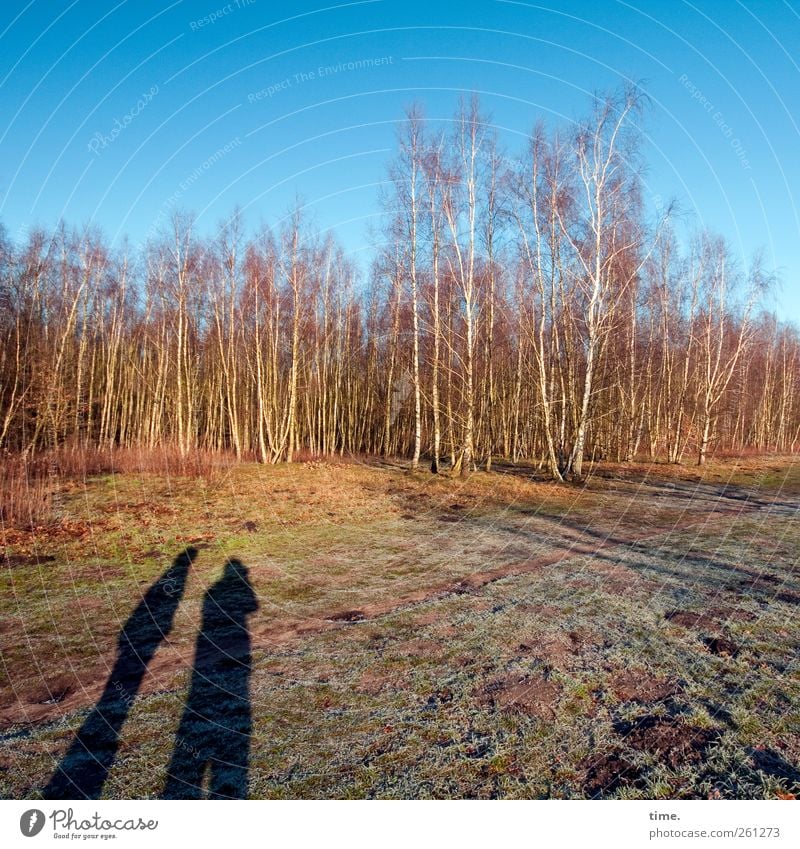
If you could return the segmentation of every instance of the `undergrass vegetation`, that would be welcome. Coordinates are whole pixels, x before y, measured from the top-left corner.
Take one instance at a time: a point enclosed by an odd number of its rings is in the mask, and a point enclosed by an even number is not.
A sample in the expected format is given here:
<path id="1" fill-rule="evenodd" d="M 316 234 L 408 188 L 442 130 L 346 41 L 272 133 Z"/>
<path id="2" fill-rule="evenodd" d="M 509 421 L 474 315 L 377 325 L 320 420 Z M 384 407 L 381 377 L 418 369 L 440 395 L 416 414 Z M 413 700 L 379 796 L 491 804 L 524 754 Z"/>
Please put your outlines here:
<path id="1" fill-rule="evenodd" d="M 316 461 L 287 466 L 232 465 L 201 476 L 106 472 L 62 484 L 53 495 L 59 514 L 46 529 L 5 528 L 0 634 L 0 794 L 15 798 L 39 795 L 105 685 L 114 662 L 119 632 L 143 596 L 187 545 L 198 549 L 170 633 L 156 653 L 128 715 L 102 795 L 112 798 L 161 796 L 188 690 L 205 595 L 231 557 L 244 562 L 259 608 L 247 618 L 252 654 L 249 688 L 252 723 L 247 791 L 252 797 L 421 798 L 779 798 L 800 793 L 800 522 L 800 466 L 789 458 L 751 458 L 690 468 L 656 464 L 598 465 L 584 486 L 555 486 L 539 479 L 535 468 L 506 468 L 461 479 L 417 473 L 378 463 Z"/>

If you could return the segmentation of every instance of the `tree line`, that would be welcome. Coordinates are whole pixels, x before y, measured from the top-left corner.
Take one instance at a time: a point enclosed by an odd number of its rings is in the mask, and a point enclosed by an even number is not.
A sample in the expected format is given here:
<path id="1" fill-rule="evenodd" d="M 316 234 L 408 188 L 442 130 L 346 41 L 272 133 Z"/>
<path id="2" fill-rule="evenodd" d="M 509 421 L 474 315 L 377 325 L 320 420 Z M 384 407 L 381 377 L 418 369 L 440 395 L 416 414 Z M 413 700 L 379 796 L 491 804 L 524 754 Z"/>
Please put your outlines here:
<path id="1" fill-rule="evenodd" d="M 201 237 L 191 214 L 177 211 L 161 234 L 139 248 L 112 249 L 96 229 L 35 229 L 18 245 L 0 233 L 0 451 L 28 456 L 62 446 L 206 449 L 275 464 L 302 455 L 382 454 L 461 471 L 491 467 L 495 459 L 538 462 L 556 480 L 583 476 L 591 459 L 630 461 L 641 455 L 678 462 L 690 455 L 701 464 L 713 450 L 794 452 L 800 439 L 800 339 L 796 326 L 781 321 L 761 306 L 770 279 L 757 257 L 744 269 L 723 238 L 705 231 L 679 239 L 674 209 L 649 213 L 643 200 L 639 94 L 633 88 L 595 101 L 587 119 L 566 129 L 537 125 L 520 154 L 507 157 L 476 98 L 461 102 L 451 122 L 428 123 L 419 105 L 407 109 L 381 197 L 383 223 L 365 279 L 332 235 L 320 235 L 299 206 L 277 225 L 249 232 L 237 210 L 211 236 Z"/>

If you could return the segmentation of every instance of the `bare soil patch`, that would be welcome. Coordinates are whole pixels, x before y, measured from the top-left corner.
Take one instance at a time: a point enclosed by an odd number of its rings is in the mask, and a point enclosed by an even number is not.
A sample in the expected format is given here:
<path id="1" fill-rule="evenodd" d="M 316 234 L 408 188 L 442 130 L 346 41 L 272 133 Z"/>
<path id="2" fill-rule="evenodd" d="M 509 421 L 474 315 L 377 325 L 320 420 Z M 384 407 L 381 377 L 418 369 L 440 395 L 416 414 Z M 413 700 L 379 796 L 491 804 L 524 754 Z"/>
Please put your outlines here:
<path id="1" fill-rule="evenodd" d="M 636 702 L 646 704 L 661 702 L 680 694 L 684 690 L 679 682 L 660 678 L 653 678 L 644 673 L 638 673 L 630 671 L 624 671 L 614 675 L 613 682 L 610 688 L 611 692 L 622 702 Z"/>
<path id="2" fill-rule="evenodd" d="M 69 673 L 64 673 L 44 681 L 40 679 L 36 683 L 32 683 L 24 692 L 19 694 L 23 698 L 33 704 L 42 705 L 56 705 L 62 702 L 69 696 L 75 692 L 79 685 L 74 676 Z"/>
<path id="3" fill-rule="evenodd" d="M 673 768 L 678 768 L 682 763 L 700 761 L 709 747 L 720 736 L 718 731 L 689 725 L 673 717 L 661 717 L 648 715 L 639 718 L 632 722 L 620 722 L 615 725 L 615 731 L 624 737 L 626 744 L 632 748 L 657 756 L 660 762 L 665 763 Z"/>
<path id="4" fill-rule="evenodd" d="M 610 794 L 623 787 L 630 786 L 638 787 L 643 785 L 641 769 L 632 763 L 617 751 L 598 756 L 594 756 L 584 761 L 581 765 L 586 771 L 582 787 L 584 795 L 588 798 L 597 798 L 606 794 Z"/>
<path id="5" fill-rule="evenodd" d="M 359 610 L 349 610 L 333 614 L 326 618 L 333 622 L 343 622 L 350 623 L 363 621 L 366 617 L 363 611 Z"/>
<path id="6" fill-rule="evenodd" d="M 494 679 L 481 690 L 478 696 L 479 702 L 485 706 L 491 706 L 498 710 L 519 712 L 545 720 L 554 718 L 562 690 L 561 686 L 556 682 L 542 678 L 519 674 L 512 674 Z"/>
<path id="7" fill-rule="evenodd" d="M 766 774 L 780 779 L 784 779 L 800 786 L 800 771 L 777 752 L 763 746 L 756 746 L 751 751 L 751 759 L 755 767 Z"/>
<path id="8" fill-rule="evenodd" d="M 367 695 L 374 696 L 388 690 L 394 691 L 403 688 L 407 683 L 407 676 L 400 670 L 390 672 L 379 669 L 366 669 L 359 677 L 355 686 L 357 691 Z"/>
<path id="9" fill-rule="evenodd" d="M 426 627 L 432 625 L 436 625 L 440 623 L 442 619 L 442 614 L 438 611 L 434 610 L 429 612 L 421 614 L 414 619 L 415 626 Z"/>
<path id="10" fill-rule="evenodd" d="M 53 555 L 21 555 L 10 554 L 6 553 L 0 562 L 4 562 L 7 567 L 14 567 L 35 566 L 54 562 L 57 558 Z"/>
<path id="11" fill-rule="evenodd" d="M 531 657 L 552 666 L 559 668 L 567 668 L 574 664 L 579 658 L 598 646 L 602 645 L 604 641 L 601 635 L 588 629 L 566 631 L 548 631 L 543 633 L 526 636 L 525 640 L 517 645 L 516 650 L 518 656 Z"/>
<path id="12" fill-rule="evenodd" d="M 782 602 L 795 605 L 800 605 L 800 593 L 790 592 L 780 592 L 775 595 L 775 599 Z"/>
<path id="13" fill-rule="evenodd" d="M 739 655 L 739 647 L 730 640 L 719 637 L 705 637 L 702 641 L 713 655 L 735 657 Z"/>
<path id="14" fill-rule="evenodd" d="M 755 614 L 747 610 L 740 608 L 713 608 L 709 608 L 709 613 L 717 618 L 721 623 L 730 622 L 749 622 L 753 621 L 757 618 Z"/>
<path id="15" fill-rule="evenodd" d="M 686 628 L 706 630 L 715 628 L 719 623 L 716 617 L 708 613 L 694 612 L 683 610 L 671 610 L 664 613 L 665 619 L 670 622 Z"/>

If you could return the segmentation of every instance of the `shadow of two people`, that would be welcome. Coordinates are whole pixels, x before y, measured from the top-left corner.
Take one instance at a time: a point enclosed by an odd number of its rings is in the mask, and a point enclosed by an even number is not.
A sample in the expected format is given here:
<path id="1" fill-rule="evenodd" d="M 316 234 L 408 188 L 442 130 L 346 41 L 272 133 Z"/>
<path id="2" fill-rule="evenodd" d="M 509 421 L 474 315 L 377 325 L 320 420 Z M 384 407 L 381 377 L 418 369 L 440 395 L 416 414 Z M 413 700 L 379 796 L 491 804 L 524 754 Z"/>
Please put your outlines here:
<path id="1" fill-rule="evenodd" d="M 244 564 L 233 558 L 227 562 L 222 577 L 206 591 L 203 602 L 201 628 L 197 638 L 189 692 L 177 733 L 162 797 L 178 799 L 203 798 L 246 798 L 248 789 L 249 753 L 252 721 L 249 694 L 251 647 L 246 618 L 259 607 Z M 119 634 L 117 657 L 100 699 L 86 718 L 71 745 L 42 792 L 45 799 L 98 798 L 118 752 L 121 731 L 156 650 L 172 630 L 175 614 L 182 599 L 190 567 L 199 552 L 188 547 L 147 591 Z M 208 790 L 203 790 L 207 774 Z"/>

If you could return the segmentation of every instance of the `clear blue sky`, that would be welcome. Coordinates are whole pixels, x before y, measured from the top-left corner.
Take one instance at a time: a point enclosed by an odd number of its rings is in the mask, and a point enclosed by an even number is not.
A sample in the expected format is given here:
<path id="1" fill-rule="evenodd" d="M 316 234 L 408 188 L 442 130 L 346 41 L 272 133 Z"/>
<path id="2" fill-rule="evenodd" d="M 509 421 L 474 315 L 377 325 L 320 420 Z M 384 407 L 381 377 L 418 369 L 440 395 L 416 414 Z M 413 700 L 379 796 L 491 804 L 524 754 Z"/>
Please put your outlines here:
<path id="1" fill-rule="evenodd" d="M 619 87 L 626 79 L 641 81 L 652 102 L 645 119 L 648 196 L 653 203 L 675 197 L 698 224 L 724 233 L 745 261 L 758 246 L 784 282 L 775 304 L 780 315 L 800 322 L 800 2 L 796 0 L 625 0 L 544 2 L 373 0 L 337 4 L 336 0 L 270 3 L 265 0 L 122 0 L 5 0 L 0 28 L 0 219 L 16 239 L 32 224 L 52 225 L 61 217 L 74 224 L 97 223 L 117 242 L 127 233 L 135 243 L 146 237 L 174 205 L 197 211 L 201 228 L 210 228 L 239 203 L 251 224 L 276 221 L 300 193 L 321 228 L 333 227 L 349 250 L 369 252 L 378 194 L 404 105 L 421 99 L 431 119 L 450 117 L 460 93 L 479 92 L 510 153 L 516 151 L 537 118 L 566 123 L 587 112 L 591 92 Z"/>

